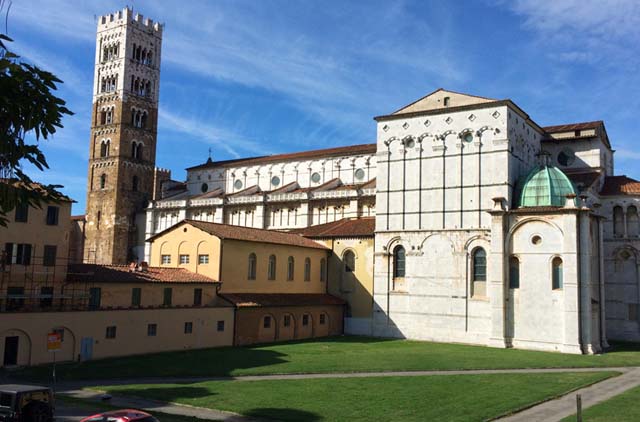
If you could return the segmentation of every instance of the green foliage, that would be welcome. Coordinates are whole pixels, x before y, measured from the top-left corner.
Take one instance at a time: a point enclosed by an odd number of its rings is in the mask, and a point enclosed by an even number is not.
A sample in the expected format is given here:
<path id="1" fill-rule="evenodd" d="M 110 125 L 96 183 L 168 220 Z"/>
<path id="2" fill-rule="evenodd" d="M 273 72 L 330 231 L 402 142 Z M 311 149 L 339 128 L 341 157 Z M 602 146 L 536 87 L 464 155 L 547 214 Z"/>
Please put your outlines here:
<path id="1" fill-rule="evenodd" d="M 583 420 L 591 422 L 636 422 L 640 420 L 640 387 L 636 387 L 610 399 L 583 410 Z M 561 422 L 573 422 L 577 420 L 576 414 L 566 418 Z"/>
<path id="2" fill-rule="evenodd" d="M 19 57 L 8 49 L 7 44 L 13 40 L 0 33 L 0 225 L 6 225 L 6 214 L 18 205 L 27 203 L 38 208 L 44 200 L 54 202 L 64 197 L 56 190 L 60 185 L 40 185 L 36 187 L 31 179 L 23 170 L 23 163 L 28 162 L 41 171 L 49 168 L 45 156 L 39 146 L 40 139 L 49 139 L 61 126 L 62 116 L 74 114 L 65 105 L 65 101 L 53 94 L 61 80 L 51 73 L 22 61 Z M 35 143 L 30 142 L 28 138 L 30 134 L 35 134 Z"/>
<path id="3" fill-rule="evenodd" d="M 217 381 L 183 384 L 117 385 L 97 388 L 113 394 L 120 394 L 236 412 L 250 417 L 283 421 L 456 421 L 480 421 L 492 419 L 613 376 L 615 372 L 587 373 L 495 374 L 471 375 L 439 375 L 433 376 L 349 378 L 285 380 L 235 381 Z"/>

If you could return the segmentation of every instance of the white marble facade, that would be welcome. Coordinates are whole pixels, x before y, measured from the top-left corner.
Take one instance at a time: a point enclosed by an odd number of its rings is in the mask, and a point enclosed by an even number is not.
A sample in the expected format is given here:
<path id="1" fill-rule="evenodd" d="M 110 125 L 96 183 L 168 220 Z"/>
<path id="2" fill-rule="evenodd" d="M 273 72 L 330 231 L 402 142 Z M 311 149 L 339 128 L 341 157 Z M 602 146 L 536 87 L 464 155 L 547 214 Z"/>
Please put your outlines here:
<path id="1" fill-rule="evenodd" d="M 439 90 L 394 113 L 377 118 L 377 144 L 219 162 L 213 161 L 188 169 L 187 180 L 165 198 L 151 203 L 147 211 L 146 233 L 148 237 L 186 218 L 270 229 L 293 229 L 354 217 L 376 215 L 372 329 L 373 335 L 591 354 L 607 348 L 607 339 L 640 341 L 640 225 L 638 218 L 640 187 L 633 180 L 614 175 L 613 152 L 602 121 L 542 128 L 511 100 L 496 100 Z M 518 207 L 519 184 L 540 162 L 541 156 L 551 156 L 550 164 L 564 171 L 573 183 L 578 198 L 568 197 L 563 207 Z M 400 246 L 406 251 L 402 275 L 396 272 L 396 252 Z"/>

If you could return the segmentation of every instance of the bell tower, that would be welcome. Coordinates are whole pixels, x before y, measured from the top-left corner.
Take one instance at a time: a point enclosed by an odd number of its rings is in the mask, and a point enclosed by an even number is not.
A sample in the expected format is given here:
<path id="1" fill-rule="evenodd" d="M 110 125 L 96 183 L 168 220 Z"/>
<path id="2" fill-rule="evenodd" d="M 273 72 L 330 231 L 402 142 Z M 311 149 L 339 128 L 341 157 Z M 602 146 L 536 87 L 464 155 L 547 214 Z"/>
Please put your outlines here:
<path id="1" fill-rule="evenodd" d="M 84 258 L 85 262 L 104 264 L 125 264 L 131 260 L 144 258 L 136 249 L 136 215 L 143 210 L 153 195 L 156 150 L 161 48 L 163 25 L 125 8 L 114 13 L 98 17 L 97 29 L 87 195 Z"/>

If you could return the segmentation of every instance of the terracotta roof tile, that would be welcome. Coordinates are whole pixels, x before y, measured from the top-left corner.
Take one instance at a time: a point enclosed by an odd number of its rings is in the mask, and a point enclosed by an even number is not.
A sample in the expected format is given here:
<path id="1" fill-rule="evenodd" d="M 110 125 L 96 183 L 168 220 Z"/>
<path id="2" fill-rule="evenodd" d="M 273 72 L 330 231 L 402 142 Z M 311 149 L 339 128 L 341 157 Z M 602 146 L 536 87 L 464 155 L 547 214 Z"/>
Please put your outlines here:
<path id="1" fill-rule="evenodd" d="M 319 249 L 328 249 L 327 247 L 310 239 L 305 238 L 297 234 L 272 230 L 260 229 L 231 225 L 222 224 L 192 220 L 183 220 L 183 221 L 155 235 L 148 239 L 148 242 L 160 236 L 185 224 L 188 224 L 205 232 L 223 239 L 240 240 L 294 246 Z"/>
<path id="2" fill-rule="evenodd" d="M 551 126 L 543 127 L 544 130 L 549 133 L 566 132 L 585 129 L 594 129 L 599 127 L 603 125 L 603 121 L 599 120 L 599 121 L 586 122 L 566 124 Z"/>
<path id="3" fill-rule="evenodd" d="M 640 181 L 628 177 L 624 175 L 619 176 L 607 176 L 600 194 L 605 196 L 628 195 L 640 195 Z"/>
<path id="4" fill-rule="evenodd" d="M 355 237 L 373 237 L 375 232 L 375 217 L 364 217 L 357 219 L 344 219 L 329 223 L 307 227 L 302 229 L 294 231 L 306 237 L 315 238 Z"/>
<path id="5" fill-rule="evenodd" d="M 129 265 L 108 265 L 86 264 L 73 264 L 69 266 L 67 278 L 69 282 L 110 283 L 217 283 L 215 280 L 200 274 L 193 273 L 183 268 L 149 267 L 147 271 L 137 271 L 131 272 Z"/>
<path id="6" fill-rule="evenodd" d="M 239 308 L 250 307 L 312 306 L 329 305 L 343 305 L 347 302 L 341 299 L 328 294 L 270 294 L 248 293 L 222 293 L 219 295 Z"/>
<path id="7" fill-rule="evenodd" d="M 326 157 L 346 155 L 365 154 L 376 154 L 376 143 L 371 144 L 364 144 L 324 149 L 281 154 L 266 156 L 262 156 L 221 161 L 215 161 L 187 168 L 187 170 L 195 170 L 208 168 L 223 167 L 242 165 L 244 166 L 272 162 L 315 158 L 318 157 Z"/>

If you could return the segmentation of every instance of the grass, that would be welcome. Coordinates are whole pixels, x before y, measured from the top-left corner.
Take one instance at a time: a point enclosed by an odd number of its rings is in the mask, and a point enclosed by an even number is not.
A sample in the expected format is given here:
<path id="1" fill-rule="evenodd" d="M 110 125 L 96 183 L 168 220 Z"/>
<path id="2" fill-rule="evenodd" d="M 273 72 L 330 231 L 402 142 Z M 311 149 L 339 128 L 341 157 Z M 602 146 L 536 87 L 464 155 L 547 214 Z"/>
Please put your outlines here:
<path id="1" fill-rule="evenodd" d="M 62 402 L 65 406 L 80 409 L 87 409 L 87 416 L 101 412 L 104 412 L 112 410 L 120 409 L 120 408 L 103 403 L 84 400 L 75 398 L 61 394 L 56 394 L 56 402 Z M 180 416 L 153 411 L 148 413 L 150 413 L 163 422 L 200 422 L 203 420 L 194 417 Z"/>
<path id="2" fill-rule="evenodd" d="M 636 387 L 625 392 L 608 400 L 593 406 L 587 409 L 583 410 L 583 420 L 591 422 L 635 422 L 640 420 L 640 391 L 640 387 Z M 571 422 L 576 421 L 576 415 L 563 419 L 563 422 Z"/>
<path id="3" fill-rule="evenodd" d="M 454 421 L 482 421 L 500 416 L 599 381 L 617 374 L 613 372 L 559 373 L 492 375 L 470 375 L 315 379 L 244 381 L 219 381 L 184 384 L 166 384 L 112 386 L 97 388 L 113 394 L 127 395 L 230 411 L 253 417 L 289 421 L 315 421 L 362 420 L 409 421 L 441 420 Z"/>
<path id="4" fill-rule="evenodd" d="M 587 356 L 509 349 L 500 349 L 479 346 L 359 337 L 335 337 L 325 339 L 247 347 L 230 347 L 172 352 L 91 361 L 83 363 L 58 364 L 57 368 L 58 380 L 106 379 L 144 377 L 229 376 L 298 373 L 323 373 L 379 371 L 539 368 L 562 368 L 640 366 L 640 344 L 618 344 L 615 350 L 603 355 Z M 51 371 L 50 364 L 11 372 L 7 375 L 13 378 L 48 379 Z"/>

